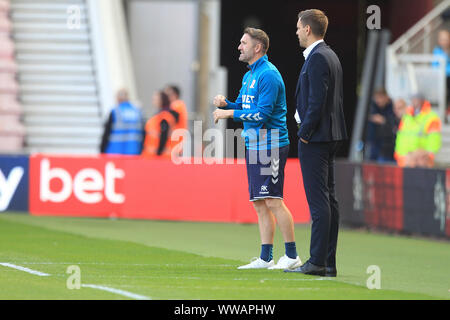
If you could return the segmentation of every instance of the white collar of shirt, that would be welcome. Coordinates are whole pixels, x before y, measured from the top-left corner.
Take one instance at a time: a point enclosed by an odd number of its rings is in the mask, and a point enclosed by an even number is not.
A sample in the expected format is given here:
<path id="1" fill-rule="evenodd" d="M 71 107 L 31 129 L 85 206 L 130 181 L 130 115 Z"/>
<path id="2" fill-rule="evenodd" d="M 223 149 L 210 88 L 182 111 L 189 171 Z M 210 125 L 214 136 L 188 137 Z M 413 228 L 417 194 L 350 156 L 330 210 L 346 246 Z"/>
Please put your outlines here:
<path id="1" fill-rule="evenodd" d="M 311 52 L 319 43 L 324 42 L 324 41 L 325 40 L 322 39 L 318 40 L 313 43 L 304 50 L 303 53 L 305 60 L 306 60 Z"/>

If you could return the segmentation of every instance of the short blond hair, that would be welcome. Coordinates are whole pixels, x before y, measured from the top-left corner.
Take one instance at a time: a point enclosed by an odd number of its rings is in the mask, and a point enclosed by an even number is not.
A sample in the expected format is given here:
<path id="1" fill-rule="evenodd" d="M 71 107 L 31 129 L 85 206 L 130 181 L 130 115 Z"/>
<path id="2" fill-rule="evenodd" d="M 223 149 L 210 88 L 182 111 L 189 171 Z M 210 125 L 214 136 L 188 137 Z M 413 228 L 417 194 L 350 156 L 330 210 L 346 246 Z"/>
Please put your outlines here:
<path id="1" fill-rule="evenodd" d="M 248 34 L 251 38 L 259 42 L 262 46 L 262 50 L 264 54 L 268 51 L 270 43 L 269 37 L 268 37 L 267 33 L 260 29 L 253 28 L 249 27 L 248 27 L 244 29 L 244 34 Z"/>

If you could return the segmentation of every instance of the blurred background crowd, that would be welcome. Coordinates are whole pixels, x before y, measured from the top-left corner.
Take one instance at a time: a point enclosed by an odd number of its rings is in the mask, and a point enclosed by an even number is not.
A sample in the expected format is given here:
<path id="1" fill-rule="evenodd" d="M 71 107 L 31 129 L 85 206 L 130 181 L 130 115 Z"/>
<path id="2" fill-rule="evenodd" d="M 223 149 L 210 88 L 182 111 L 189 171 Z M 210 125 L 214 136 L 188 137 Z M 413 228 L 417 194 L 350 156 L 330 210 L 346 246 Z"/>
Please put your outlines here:
<path id="1" fill-rule="evenodd" d="M 239 126 L 231 121 L 215 125 L 211 119 L 212 97 L 218 93 L 235 99 L 246 65 L 239 63 L 237 47 L 244 28 L 250 26 L 264 29 L 271 38 L 270 58 L 280 69 L 286 84 L 288 100 L 288 125 L 291 142 L 296 141 L 294 89 L 303 61 L 295 34 L 296 17 L 300 10 L 316 7 L 325 11 L 330 19 L 329 31 L 325 40 L 335 49 L 343 64 L 345 85 L 344 102 L 347 121 L 352 137 L 339 155 L 354 161 L 368 161 L 405 167 L 447 167 L 450 163 L 450 34 L 449 30 L 450 0 L 435 0 L 339 1 L 324 0 L 320 2 L 287 0 L 282 2 L 218 0 L 0 0 L 0 153 L 50 153 L 81 154 L 112 153 L 168 157 L 176 144 L 169 138 L 175 129 L 193 130 L 193 121 L 203 121 L 203 129 L 214 127 L 223 130 Z M 380 20 L 380 28 L 369 28 L 368 17 Z M 366 9 L 374 4 L 379 10 L 379 16 L 374 16 Z M 292 143 L 290 157 L 296 157 L 296 144 Z"/>

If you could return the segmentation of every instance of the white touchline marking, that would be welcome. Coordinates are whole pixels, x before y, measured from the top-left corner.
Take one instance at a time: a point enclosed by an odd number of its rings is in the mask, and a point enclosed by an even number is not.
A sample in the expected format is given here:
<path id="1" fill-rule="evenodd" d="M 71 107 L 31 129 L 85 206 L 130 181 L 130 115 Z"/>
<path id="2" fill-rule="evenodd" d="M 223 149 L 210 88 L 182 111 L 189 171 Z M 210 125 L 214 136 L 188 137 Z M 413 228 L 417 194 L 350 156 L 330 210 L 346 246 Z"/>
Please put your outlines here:
<path id="1" fill-rule="evenodd" d="M 136 294 L 126 291 L 109 287 L 91 284 L 81 284 L 82 287 L 97 289 L 113 293 L 134 299 L 139 300 L 151 300 L 151 298 L 146 296 Z M 26 272 L 34 275 L 41 276 L 50 276 L 52 275 L 46 273 L 34 270 L 24 267 L 16 265 L 9 263 L 0 263 L 1 266 L 9 267 L 18 270 Z"/>
<path id="2" fill-rule="evenodd" d="M 7 267 L 13 268 L 18 270 L 26 272 L 34 275 L 41 276 L 50 276 L 50 274 L 45 273 L 27 268 L 12 264 L 8 263 L 0 263 L 0 265 Z"/>
<path id="3" fill-rule="evenodd" d="M 143 264 L 135 263 L 137 264 L 127 263 L 113 263 L 93 262 L 15 262 L 18 263 L 28 265 L 112 265 L 119 266 L 117 265 L 124 266 L 164 266 L 168 267 L 187 266 L 192 266 L 189 264 L 183 264 L 179 263 L 175 264 Z M 207 264 L 203 265 L 195 265 L 201 267 L 233 267 L 236 265 L 226 264 Z"/>
<path id="4" fill-rule="evenodd" d="M 109 287 L 91 284 L 82 284 L 81 286 L 83 287 L 97 289 L 113 293 L 127 297 L 138 300 L 151 300 L 151 298 L 149 297 L 144 296 L 136 294 L 126 291 Z"/>

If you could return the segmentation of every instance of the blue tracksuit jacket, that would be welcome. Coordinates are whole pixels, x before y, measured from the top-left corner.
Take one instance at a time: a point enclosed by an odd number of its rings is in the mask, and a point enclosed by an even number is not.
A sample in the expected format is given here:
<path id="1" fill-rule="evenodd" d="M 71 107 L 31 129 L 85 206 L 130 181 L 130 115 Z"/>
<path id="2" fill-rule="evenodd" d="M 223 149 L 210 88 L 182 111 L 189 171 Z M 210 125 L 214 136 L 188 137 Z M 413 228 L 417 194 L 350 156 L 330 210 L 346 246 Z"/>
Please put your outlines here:
<path id="1" fill-rule="evenodd" d="M 248 66 L 250 70 L 244 75 L 240 92 L 238 97 L 234 103 L 226 99 L 228 106 L 224 109 L 234 109 L 234 121 L 242 121 L 244 126 L 242 135 L 245 140 L 247 149 L 256 150 L 261 150 L 279 148 L 289 145 L 288 130 L 287 131 L 286 116 L 287 110 L 285 86 L 281 75 L 277 69 L 268 59 L 266 54 L 254 63 Z"/>

